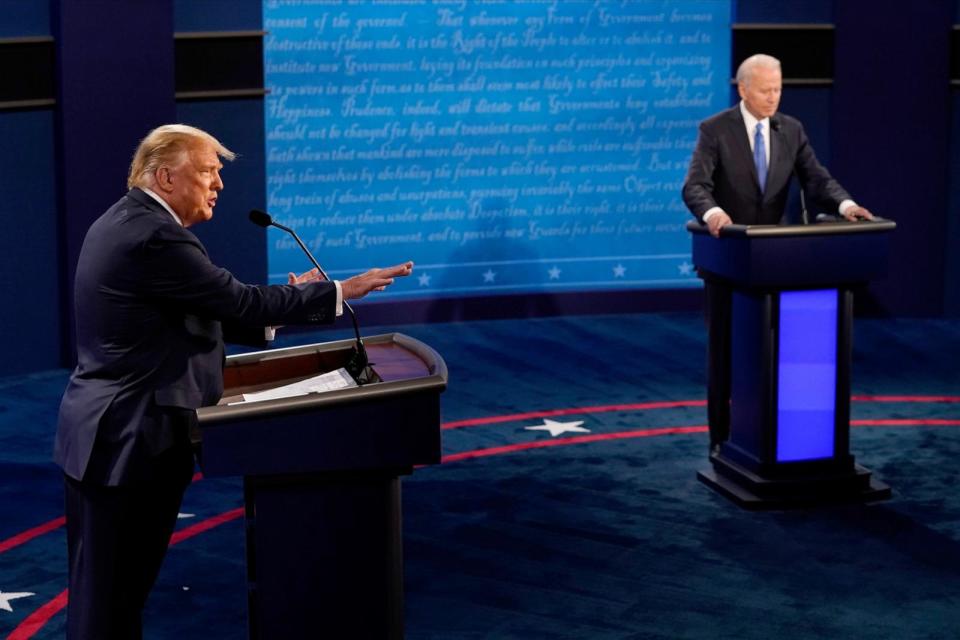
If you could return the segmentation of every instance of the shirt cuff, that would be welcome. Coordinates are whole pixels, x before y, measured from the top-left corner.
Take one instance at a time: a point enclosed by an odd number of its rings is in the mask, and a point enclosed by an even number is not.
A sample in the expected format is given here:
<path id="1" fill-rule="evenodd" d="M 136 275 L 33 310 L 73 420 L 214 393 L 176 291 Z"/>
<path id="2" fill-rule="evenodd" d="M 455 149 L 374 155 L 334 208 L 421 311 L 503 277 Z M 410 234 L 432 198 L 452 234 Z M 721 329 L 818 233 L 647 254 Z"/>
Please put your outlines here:
<path id="1" fill-rule="evenodd" d="M 713 215 L 718 213 L 722 213 L 723 209 L 720 207 L 712 207 L 703 214 L 702 219 L 705 224 Z"/>
<path id="2" fill-rule="evenodd" d="M 271 326 L 267 326 L 269 327 L 264 327 L 264 339 L 267 341 L 273 341 L 276 336 L 277 327 Z"/>
<path id="3" fill-rule="evenodd" d="M 343 297 L 341 283 L 335 279 L 333 282 L 336 288 L 336 299 L 335 316 L 338 317 L 343 314 Z"/>
<path id="4" fill-rule="evenodd" d="M 849 209 L 852 207 L 856 207 L 858 206 L 854 201 L 850 199 L 846 199 L 841 202 L 838 209 L 839 213 L 842 215 Z"/>

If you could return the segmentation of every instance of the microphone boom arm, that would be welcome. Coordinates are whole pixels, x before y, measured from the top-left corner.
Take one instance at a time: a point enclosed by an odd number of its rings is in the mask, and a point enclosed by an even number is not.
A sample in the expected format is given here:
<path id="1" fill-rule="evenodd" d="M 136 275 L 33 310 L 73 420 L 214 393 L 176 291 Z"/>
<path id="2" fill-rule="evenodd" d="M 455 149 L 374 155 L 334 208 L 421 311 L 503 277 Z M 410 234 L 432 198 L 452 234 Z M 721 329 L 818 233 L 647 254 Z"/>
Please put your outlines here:
<path id="1" fill-rule="evenodd" d="M 369 359 L 362 339 L 356 314 L 351 305 L 344 299 L 342 303 L 343 308 L 347 311 L 351 319 L 355 334 L 356 344 L 354 355 L 349 359 L 345 366 L 347 370 L 360 386 L 375 380 L 377 376 L 369 366 Z M 273 226 L 291 235 L 316 269 L 323 278 L 330 282 L 333 282 L 294 230 L 273 220 L 270 215 L 257 210 L 250 211 L 250 220 L 261 227 Z"/>

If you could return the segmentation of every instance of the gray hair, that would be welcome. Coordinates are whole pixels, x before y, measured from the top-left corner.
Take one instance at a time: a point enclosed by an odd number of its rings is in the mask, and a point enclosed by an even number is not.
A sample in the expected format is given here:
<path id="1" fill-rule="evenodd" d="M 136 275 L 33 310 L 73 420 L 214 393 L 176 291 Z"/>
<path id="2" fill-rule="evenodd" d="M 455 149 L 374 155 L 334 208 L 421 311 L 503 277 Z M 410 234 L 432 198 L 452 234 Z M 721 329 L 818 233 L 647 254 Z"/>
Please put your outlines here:
<path id="1" fill-rule="evenodd" d="M 736 82 L 744 86 L 748 85 L 755 69 L 760 68 L 766 68 L 781 71 L 781 63 L 777 58 L 764 54 L 754 54 L 743 61 L 738 68 L 736 75 Z"/>

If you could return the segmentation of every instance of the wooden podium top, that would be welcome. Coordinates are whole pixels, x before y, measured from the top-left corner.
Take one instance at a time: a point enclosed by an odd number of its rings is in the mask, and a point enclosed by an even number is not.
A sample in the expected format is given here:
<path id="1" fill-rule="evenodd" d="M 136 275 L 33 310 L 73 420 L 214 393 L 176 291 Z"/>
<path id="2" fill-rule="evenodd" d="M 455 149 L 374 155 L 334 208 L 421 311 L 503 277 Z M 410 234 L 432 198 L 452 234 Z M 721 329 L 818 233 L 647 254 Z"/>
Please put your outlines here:
<path id="1" fill-rule="evenodd" d="M 294 411 L 308 411 L 343 403 L 364 402 L 376 397 L 420 391 L 442 392 L 447 382 L 447 369 L 444 361 L 432 348 L 417 340 L 400 333 L 390 333 L 363 338 L 370 364 L 381 380 L 361 386 L 296 397 L 247 403 L 242 402 L 242 394 L 259 391 L 300 381 L 344 366 L 356 342 L 351 339 L 228 356 L 224 370 L 224 396 L 217 406 L 198 409 L 201 426 L 218 422 L 250 418 L 260 414 L 272 414 Z"/>
<path id="2" fill-rule="evenodd" d="M 290 384 L 341 368 L 351 356 L 355 340 L 343 340 L 227 357 L 224 373 L 226 393 L 220 405 L 197 409 L 199 428 L 195 438 L 202 448 L 202 467 L 206 476 L 274 476 L 310 473 L 366 472 L 376 469 L 407 473 L 415 466 L 438 463 L 441 458 L 440 396 L 447 384 L 447 368 L 441 357 L 430 347 L 403 334 L 393 333 L 364 338 L 370 364 L 381 380 L 359 386 L 261 401 L 244 402 L 241 394 Z"/>

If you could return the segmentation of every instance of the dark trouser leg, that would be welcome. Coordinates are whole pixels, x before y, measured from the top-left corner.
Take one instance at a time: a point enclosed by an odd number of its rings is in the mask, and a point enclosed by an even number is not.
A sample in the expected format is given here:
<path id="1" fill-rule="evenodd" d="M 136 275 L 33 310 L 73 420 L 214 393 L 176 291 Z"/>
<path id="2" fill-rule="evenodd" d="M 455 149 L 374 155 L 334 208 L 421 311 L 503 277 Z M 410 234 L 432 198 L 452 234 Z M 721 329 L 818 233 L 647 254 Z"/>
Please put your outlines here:
<path id="1" fill-rule="evenodd" d="M 65 484 L 69 569 L 68 640 L 138 640 L 142 637 L 141 616 L 148 595 L 159 572 L 176 520 L 183 494 L 192 477 L 193 461 L 189 447 L 178 446 L 163 453 L 156 461 L 156 473 L 147 481 L 133 485 L 112 487 L 87 484 L 66 477 Z"/>
<path id="2" fill-rule="evenodd" d="M 730 432 L 730 386 L 731 299 L 732 295 L 730 289 L 721 285 L 705 282 L 705 289 L 708 330 L 707 375 L 708 397 L 708 419 L 711 448 L 727 440 Z"/>

